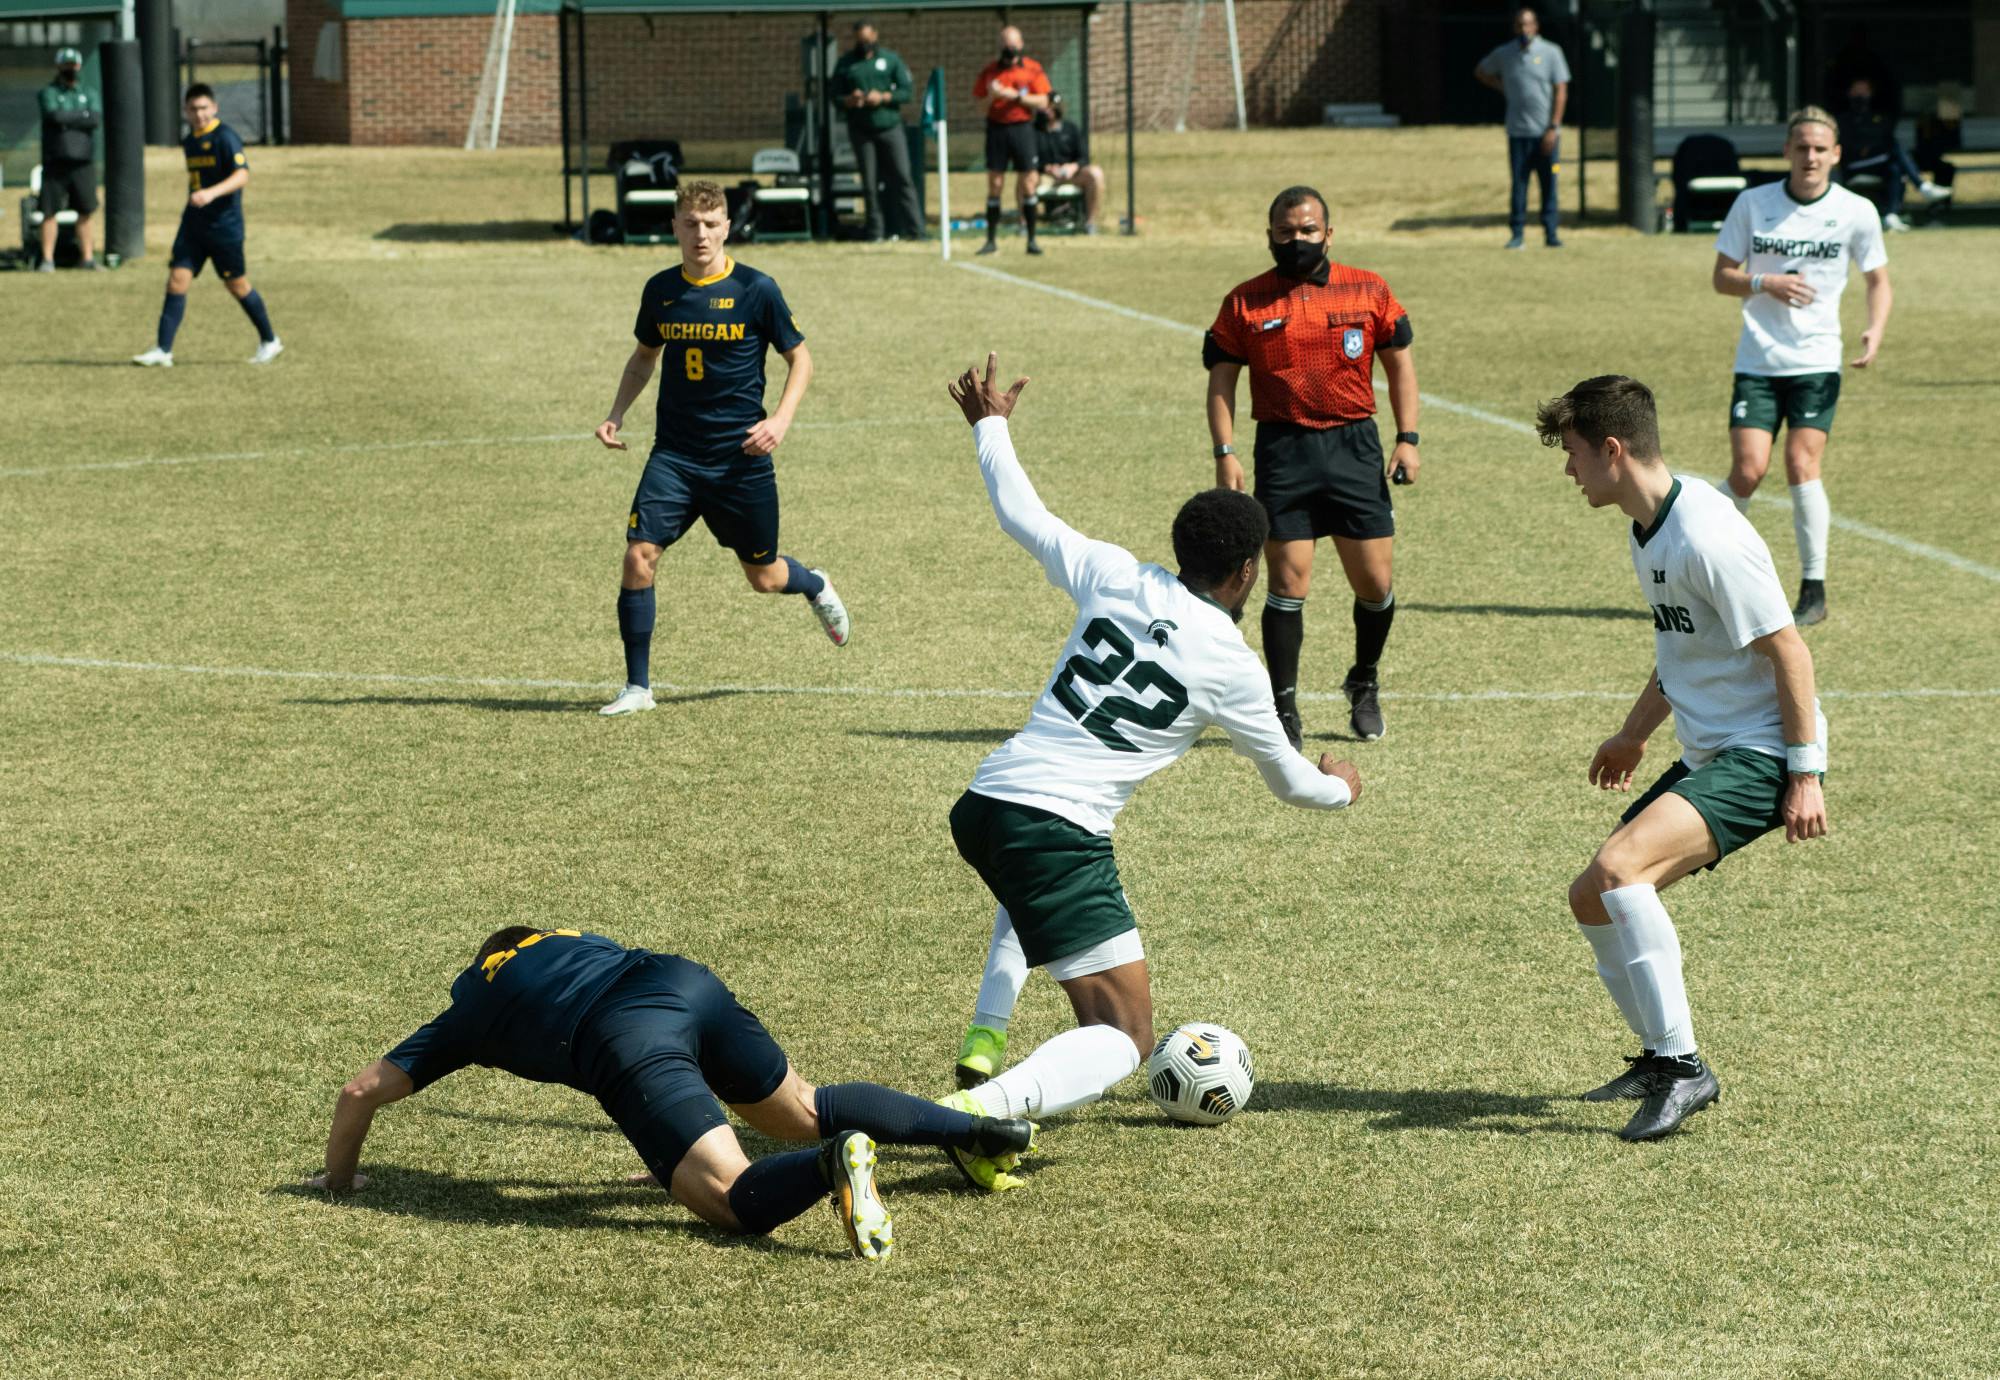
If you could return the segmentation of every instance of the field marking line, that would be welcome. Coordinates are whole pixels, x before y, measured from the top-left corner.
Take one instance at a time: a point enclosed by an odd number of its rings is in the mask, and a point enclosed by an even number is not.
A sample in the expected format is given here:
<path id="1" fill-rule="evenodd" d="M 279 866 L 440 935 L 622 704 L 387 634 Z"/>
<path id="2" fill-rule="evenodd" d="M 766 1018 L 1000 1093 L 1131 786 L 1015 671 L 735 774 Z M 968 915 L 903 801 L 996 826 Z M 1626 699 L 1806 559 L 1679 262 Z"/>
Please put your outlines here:
<path id="1" fill-rule="evenodd" d="M 100 670 L 291 681 L 530 690 L 616 691 L 622 682 L 319 670 L 298 670 L 243 666 L 218 666 L 109 659 L 47 653 L 0 652 L 0 664 L 37 668 Z M 736 694 L 891 699 L 1032 699 L 1043 693 L 1039 689 L 837 686 L 808 686 L 773 684 L 671 684 L 660 681 L 652 688 L 668 694 Z M 1562 690 L 1538 691 L 1491 689 L 1459 692 L 1383 692 L 1382 699 L 1426 703 L 1520 702 L 1543 703 L 1582 700 L 1630 701 L 1631 690 Z M 1847 700 L 2000 699 L 2000 689 L 1921 688 L 1863 691 L 1824 691 L 1821 698 Z M 1301 700 L 1346 702 L 1343 695 L 1332 692 L 1300 692 Z"/>
<path id="2" fill-rule="evenodd" d="M 1924 559 L 2000 584 L 2000 569 L 1834 512 L 1829 515 L 1831 526 Z M 1206 333 L 1203 328 L 1140 311 L 1065 288 L 1040 282 L 982 264 L 960 263 L 958 268 L 1138 321 L 1198 337 Z M 1420 391 L 1420 400 L 1428 407 L 1463 416 L 1526 436 L 1536 436 L 1535 428 L 1518 419 Z M 1761 500 L 1766 506 L 1790 508 L 1789 500 L 1772 497 Z M 1386 383 L 1375 380 L 1375 392 L 1386 394 Z"/>

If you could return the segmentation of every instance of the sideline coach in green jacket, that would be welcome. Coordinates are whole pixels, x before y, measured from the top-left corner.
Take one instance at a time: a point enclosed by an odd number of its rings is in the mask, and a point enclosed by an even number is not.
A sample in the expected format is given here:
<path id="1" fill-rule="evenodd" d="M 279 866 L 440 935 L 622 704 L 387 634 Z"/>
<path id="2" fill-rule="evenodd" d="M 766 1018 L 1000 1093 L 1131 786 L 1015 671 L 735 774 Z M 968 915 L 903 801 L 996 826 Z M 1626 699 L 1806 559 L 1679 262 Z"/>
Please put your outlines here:
<path id="1" fill-rule="evenodd" d="M 913 82 L 903 58 L 880 45 L 876 25 L 865 19 L 854 23 L 855 47 L 837 61 L 830 92 L 844 108 L 850 139 L 856 153 L 867 200 L 867 240 L 880 241 L 886 232 L 914 239 L 923 237 L 924 214 L 915 192 L 900 105 L 913 97 Z M 880 182 L 886 182 L 895 224 L 886 227 Z"/>
<path id="2" fill-rule="evenodd" d="M 58 229 L 57 214 L 67 206 L 77 212 L 76 234 L 82 269 L 98 269 L 94 255 L 92 222 L 98 203 L 94 165 L 94 132 L 100 124 L 99 106 L 92 93 L 81 84 L 82 54 L 75 47 L 64 47 L 55 55 L 56 77 L 38 93 L 41 124 L 42 179 L 38 204 L 44 218 L 40 227 L 41 260 L 37 270 L 52 273 Z"/>

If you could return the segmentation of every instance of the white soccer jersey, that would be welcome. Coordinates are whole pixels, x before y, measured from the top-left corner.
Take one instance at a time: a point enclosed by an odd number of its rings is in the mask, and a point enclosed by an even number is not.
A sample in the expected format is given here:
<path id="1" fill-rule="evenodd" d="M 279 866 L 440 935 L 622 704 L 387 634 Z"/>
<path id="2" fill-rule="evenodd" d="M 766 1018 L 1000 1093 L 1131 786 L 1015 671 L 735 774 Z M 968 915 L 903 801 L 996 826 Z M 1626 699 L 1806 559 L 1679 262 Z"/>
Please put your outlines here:
<path id="1" fill-rule="evenodd" d="M 1749 644 L 1793 623 L 1792 616 L 1765 543 L 1731 501 L 1705 480 L 1678 477 L 1651 528 L 1642 531 L 1633 523 L 1630 542 L 1634 569 L 1655 621 L 1657 679 L 1673 711 L 1676 732 L 1689 767 L 1699 767 L 1725 748 L 1748 748 L 1781 758 L 1787 753 L 1773 663 Z M 1826 725 L 1816 700 L 1817 742 L 1826 743 Z"/>
<path id="2" fill-rule="evenodd" d="M 1795 308 L 1764 292 L 1751 295 L 1742 306 L 1743 327 L 1735 360 L 1735 372 L 1770 377 L 1841 371 L 1842 355 L 1839 308 L 1851 263 L 1866 273 L 1887 264 L 1879 213 L 1870 201 L 1835 184 L 1810 203 L 1794 201 L 1784 180 L 1742 191 L 1732 205 L 1715 242 L 1716 252 L 1740 263 L 1751 274 L 1795 273 L 1804 277 L 1816 293 L 1813 303 Z"/>
<path id="3" fill-rule="evenodd" d="M 1256 763 L 1273 793 L 1293 805 L 1331 809 L 1350 803 L 1346 783 L 1321 773 L 1289 745 L 1276 714 L 1267 673 L 1225 608 L 1187 588 L 1176 575 L 1108 543 L 1088 540 L 1048 512 L 1017 461 L 1004 418 L 987 418 L 973 429 L 982 473 L 1002 528 L 1041 562 L 1050 581 L 1078 603 L 1078 620 L 1025 727 L 981 762 L 970 787 L 977 794 L 1047 810 L 1099 835 L 1110 834 L 1115 817 L 1141 781 L 1180 758 L 1211 723 L 1223 727 L 1236 751 Z"/>

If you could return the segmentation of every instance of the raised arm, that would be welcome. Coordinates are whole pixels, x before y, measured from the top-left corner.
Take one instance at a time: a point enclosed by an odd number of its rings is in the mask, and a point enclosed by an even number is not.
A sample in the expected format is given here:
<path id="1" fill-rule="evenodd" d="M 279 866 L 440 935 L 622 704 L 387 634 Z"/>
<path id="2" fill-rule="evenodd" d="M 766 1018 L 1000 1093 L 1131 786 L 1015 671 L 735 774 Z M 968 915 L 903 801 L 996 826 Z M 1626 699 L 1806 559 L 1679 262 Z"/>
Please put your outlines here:
<path id="1" fill-rule="evenodd" d="M 642 344 L 635 347 L 625 366 L 615 394 L 613 405 L 605 421 L 596 428 L 595 435 L 606 448 L 625 450 L 629 448 L 618 436 L 627 410 L 638 397 L 651 379 L 663 347 L 650 347 Z"/>
<path id="2" fill-rule="evenodd" d="M 1751 647 L 1773 663 L 1782 724 L 1788 749 L 1789 784 L 1782 809 L 1788 843 L 1826 835 L 1829 831 L 1820 774 L 1825 767 L 1825 747 L 1818 741 L 1815 672 L 1811 654 L 1795 625 L 1789 625 L 1751 642 Z"/>
<path id="3" fill-rule="evenodd" d="M 366 1186 L 367 1176 L 356 1173 L 360 1154 L 377 1108 L 410 1095 L 415 1090 L 412 1078 L 401 1067 L 385 1059 L 376 1061 L 348 1082 L 339 1093 L 327 1144 L 324 1171 L 308 1181 L 311 1186 L 335 1193 L 355 1192 Z"/>

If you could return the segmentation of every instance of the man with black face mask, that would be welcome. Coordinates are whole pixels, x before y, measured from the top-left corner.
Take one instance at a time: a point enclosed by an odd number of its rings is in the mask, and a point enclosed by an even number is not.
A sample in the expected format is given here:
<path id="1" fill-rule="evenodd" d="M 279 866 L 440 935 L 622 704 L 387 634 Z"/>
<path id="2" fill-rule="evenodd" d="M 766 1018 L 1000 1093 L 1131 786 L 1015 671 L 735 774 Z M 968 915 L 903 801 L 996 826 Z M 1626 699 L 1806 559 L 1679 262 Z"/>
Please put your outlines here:
<path id="1" fill-rule="evenodd" d="M 1010 165 L 1017 171 L 1020 208 L 1029 255 L 1042 253 L 1036 239 L 1037 189 L 1040 160 L 1034 121 L 1037 113 L 1047 108 L 1052 87 L 1040 63 L 1025 55 L 1023 35 L 1019 29 L 1009 24 L 1000 31 L 1001 52 L 997 60 L 984 66 L 972 88 L 975 99 L 988 101 L 985 160 L 988 176 L 987 239 L 979 254 L 997 252 L 997 231 L 1006 172 Z"/>
<path id="2" fill-rule="evenodd" d="M 902 57 L 880 44 L 876 26 L 866 18 L 854 24 L 855 47 L 837 61 L 829 91 L 843 109 L 852 146 L 857 156 L 867 205 L 867 240 L 878 241 L 888 234 L 920 238 L 924 228 L 923 211 L 916 195 L 905 128 L 899 107 L 913 97 L 913 79 Z M 885 217 L 884 190 L 891 215 Z"/>
<path id="3" fill-rule="evenodd" d="M 64 47 L 56 55 L 56 78 L 40 91 L 42 166 L 39 208 L 44 218 L 40 227 L 41 260 L 37 271 L 52 272 L 59 226 L 57 216 L 67 206 L 77 211 L 76 234 L 82 269 L 99 269 L 93 250 L 92 223 L 98 204 L 94 167 L 94 132 L 100 124 L 99 105 L 91 92 L 81 84 L 82 54 L 75 47 Z"/>
<path id="4" fill-rule="evenodd" d="M 1331 536 L 1354 597 L 1355 652 L 1343 685 L 1355 737 L 1372 741 L 1384 735 L 1377 670 L 1394 615 L 1392 553 L 1395 525 L 1387 475 L 1402 485 L 1417 479 L 1419 399 L 1408 316 L 1382 277 L 1328 260 L 1327 204 L 1311 187 L 1293 186 L 1280 193 L 1267 212 L 1267 245 L 1277 267 L 1232 289 L 1204 340 L 1203 359 L 1209 374 L 1207 410 L 1219 486 L 1242 490 L 1246 479 L 1234 447 L 1237 377 L 1248 367 L 1255 420 L 1256 496 L 1270 516 L 1269 588 L 1262 617 L 1263 644 L 1277 712 L 1295 747 L 1304 734 L 1295 697 L 1307 599 L 1317 538 Z M 1374 419 L 1373 363 L 1379 354 L 1397 427 L 1396 444 L 1385 466 Z"/>

